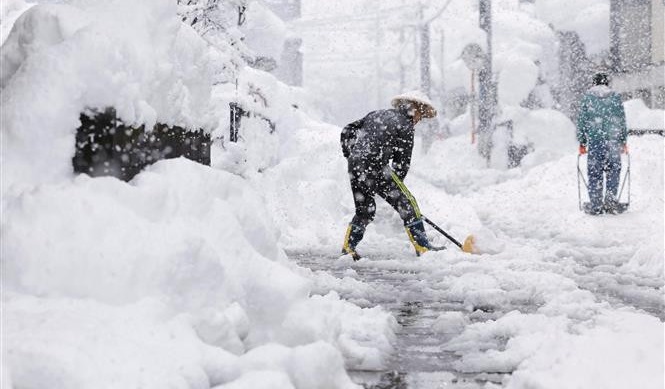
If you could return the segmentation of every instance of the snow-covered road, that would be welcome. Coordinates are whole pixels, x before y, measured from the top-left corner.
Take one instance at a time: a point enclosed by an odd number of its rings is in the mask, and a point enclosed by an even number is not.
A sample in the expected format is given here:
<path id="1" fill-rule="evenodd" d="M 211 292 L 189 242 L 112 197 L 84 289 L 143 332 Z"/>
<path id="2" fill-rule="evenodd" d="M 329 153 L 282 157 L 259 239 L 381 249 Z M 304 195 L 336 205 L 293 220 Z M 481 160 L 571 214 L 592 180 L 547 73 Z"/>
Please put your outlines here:
<path id="1" fill-rule="evenodd" d="M 470 161 L 468 157 L 460 158 L 461 138 L 444 142 L 439 154 L 417 155 L 407 184 L 428 216 L 459 238 L 476 230 L 487 251 L 481 255 L 466 255 L 450 245 L 448 250 L 416 258 L 403 235 L 398 218 L 387 205 L 379 201 L 378 214 L 359 249 L 366 258 L 356 263 L 335 257 L 335 240 L 314 249 L 292 245 L 290 257 L 311 271 L 321 294 L 334 290 L 344 298 L 364 307 L 380 306 L 391 312 L 400 324 L 392 362 L 383 372 L 351 374 L 369 388 L 437 388 L 444 384 L 452 388 L 499 387 L 518 388 L 537 381 L 539 388 L 557 388 L 561 381 L 596 387 L 662 387 L 663 355 L 663 253 L 662 188 L 663 140 L 659 137 L 631 138 L 633 165 L 632 204 L 624 215 L 591 217 L 578 210 L 574 154 L 521 171 L 467 170 L 465 175 L 456 175 L 455 161 Z M 430 229 L 429 235 L 441 244 L 446 242 Z"/>
<path id="2" fill-rule="evenodd" d="M 300 265 L 316 272 L 324 272 L 340 279 L 350 278 L 368 285 L 367 293 L 358 295 L 359 288 L 337 290 L 343 298 L 365 307 L 382 306 L 394 315 L 400 325 L 395 346 L 395 353 L 385 371 L 377 372 L 349 371 L 355 381 L 373 389 L 433 389 L 442 387 L 464 389 L 480 388 L 488 382 L 500 383 L 511 371 L 486 371 L 460 372 L 455 368 L 463 356 L 445 347 L 448 341 L 461 334 L 467 324 L 497 319 L 514 309 L 524 313 L 536 312 L 541 305 L 536 301 L 492 306 L 478 306 L 471 308 L 462 301 L 447 298 L 445 287 L 432 274 L 442 275 L 445 270 L 411 261 L 406 264 L 398 258 L 391 258 L 391 253 L 371 252 L 367 255 L 372 259 L 355 263 L 326 254 L 290 253 L 290 257 Z M 591 255 L 587 257 L 572 258 L 564 263 L 550 266 L 549 271 L 565 274 L 579 284 L 581 289 L 593 292 L 600 301 L 606 300 L 615 308 L 626 306 L 644 310 L 663 319 L 662 297 L 662 279 L 627 275 L 618 270 L 618 265 L 598 265 L 598 260 Z M 537 242 L 525 240 L 523 244 L 536 244 Z M 572 267 L 572 271 L 565 271 L 564 267 Z"/>
<path id="3" fill-rule="evenodd" d="M 348 277 L 367 284 L 372 292 L 365 298 L 360 297 L 352 290 L 340 291 L 342 297 L 362 306 L 382 306 L 394 315 L 400 327 L 396 334 L 395 352 L 385 371 L 374 372 L 364 371 L 350 371 L 351 378 L 369 388 L 406 388 L 433 389 L 445 384 L 452 388 L 480 388 L 474 378 L 484 381 L 498 377 L 490 375 L 462 374 L 455 372 L 453 363 L 460 358 L 455 353 L 444 348 L 446 342 L 463 330 L 463 324 L 444 328 L 436 324 L 440 315 L 453 312 L 455 318 L 464 323 L 472 317 L 488 317 L 492 313 L 480 311 L 472 314 L 466 312 L 462 303 L 450 301 L 441 301 L 436 298 L 436 285 L 428 282 L 428 278 L 418 266 L 390 266 L 400 263 L 385 257 L 380 261 L 351 263 L 347 260 L 339 260 L 335 257 L 302 253 L 291 253 L 290 257 L 300 265 L 315 271 L 326 272 L 338 278 Z"/>
<path id="4" fill-rule="evenodd" d="M 633 145 L 632 162 L 633 187 L 631 208 L 628 213 L 618 216 L 607 215 L 593 218 L 577 210 L 576 178 L 573 169 L 575 165 L 574 155 L 534 169 L 525 184 L 508 183 L 486 188 L 471 195 L 482 224 L 524 253 L 535 249 L 534 258 L 549 271 L 571 279 L 579 288 L 590 291 L 601 301 L 606 300 L 616 306 L 626 305 L 643 310 L 661 319 L 665 319 L 663 295 L 663 200 L 662 183 L 663 161 L 663 139 L 659 135 L 631 139 Z M 624 201 L 628 199 L 627 190 L 623 194 Z M 624 173 L 627 160 L 624 156 Z"/>

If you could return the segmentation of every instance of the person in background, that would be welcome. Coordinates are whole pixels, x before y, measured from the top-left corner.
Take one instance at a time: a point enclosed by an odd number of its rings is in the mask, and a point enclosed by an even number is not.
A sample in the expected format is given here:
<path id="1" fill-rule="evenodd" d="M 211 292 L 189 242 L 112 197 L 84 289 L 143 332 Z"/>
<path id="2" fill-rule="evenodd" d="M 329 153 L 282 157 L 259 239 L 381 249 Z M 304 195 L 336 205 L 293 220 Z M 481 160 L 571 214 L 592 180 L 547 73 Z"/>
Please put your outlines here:
<path id="1" fill-rule="evenodd" d="M 341 133 L 342 152 L 348 163 L 348 169 L 355 206 L 355 214 L 347 229 L 341 253 L 351 255 L 355 261 L 361 258 L 355 249 L 363 237 L 367 226 L 375 216 L 376 208 L 374 196 L 378 195 L 388 202 L 399 214 L 404 223 L 407 234 L 418 255 L 430 250 L 441 249 L 431 245 L 426 235 L 422 218 L 416 201 L 403 182 L 409 170 L 414 140 L 414 126 L 423 119 L 436 117 L 437 112 L 427 97 L 420 92 L 411 92 L 392 98 L 393 109 L 372 111 L 363 118 L 345 126 Z"/>
<path id="2" fill-rule="evenodd" d="M 579 154 L 588 154 L 588 190 L 590 203 L 585 204 L 584 211 L 589 214 L 596 215 L 603 213 L 617 213 L 621 210 L 617 197 L 621 168 L 621 153 L 627 153 L 627 130 L 625 113 L 620 95 L 609 88 L 609 76 L 605 73 L 598 73 L 593 76 L 593 85 L 583 97 L 577 122 L 577 136 L 579 143 Z"/>

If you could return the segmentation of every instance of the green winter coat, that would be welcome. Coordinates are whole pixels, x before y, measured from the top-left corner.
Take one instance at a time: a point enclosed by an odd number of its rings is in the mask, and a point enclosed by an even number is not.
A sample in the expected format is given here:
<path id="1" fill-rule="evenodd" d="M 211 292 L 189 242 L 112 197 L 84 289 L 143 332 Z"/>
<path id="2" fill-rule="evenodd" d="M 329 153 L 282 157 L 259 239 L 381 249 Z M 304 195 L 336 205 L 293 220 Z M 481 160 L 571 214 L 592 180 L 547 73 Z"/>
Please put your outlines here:
<path id="1" fill-rule="evenodd" d="M 580 144 L 586 146 L 590 143 L 605 142 L 611 142 L 621 144 L 625 144 L 627 140 L 627 130 L 625 114 L 620 95 L 610 89 L 606 86 L 593 86 L 583 98 L 581 103 L 580 110 L 577 122 L 577 137 Z"/>

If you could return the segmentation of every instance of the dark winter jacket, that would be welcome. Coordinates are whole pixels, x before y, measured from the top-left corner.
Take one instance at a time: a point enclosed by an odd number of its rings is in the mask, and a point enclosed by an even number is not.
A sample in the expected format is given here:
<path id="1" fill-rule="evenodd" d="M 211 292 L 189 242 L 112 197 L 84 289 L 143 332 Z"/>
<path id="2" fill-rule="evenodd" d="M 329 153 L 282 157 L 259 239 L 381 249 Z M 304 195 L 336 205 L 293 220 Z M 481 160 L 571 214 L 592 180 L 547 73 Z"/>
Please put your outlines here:
<path id="1" fill-rule="evenodd" d="M 412 117 L 404 110 L 388 109 L 370 112 L 367 116 L 344 127 L 341 134 L 341 142 L 343 154 L 348 160 L 350 166 L 369 172 L 380 172 L 391 163 L 392 168 L 399 178 L 403 180 L 409 170 L 414 138 L 414 126 Z"/>
<path id="2" fill-rule="evenodd" d="M 577 122 L 577 135 L 579 143 L 585 146 L 590 143 L 609 142 L 622 144 L 626 143 L 627 137 L 627 130 L 625 114 L 621 98 L 616 92 L 614 92 L 607 86 L 599 85 L 591 88 L 583 98 L 581 103 L 579 116 Z"/>

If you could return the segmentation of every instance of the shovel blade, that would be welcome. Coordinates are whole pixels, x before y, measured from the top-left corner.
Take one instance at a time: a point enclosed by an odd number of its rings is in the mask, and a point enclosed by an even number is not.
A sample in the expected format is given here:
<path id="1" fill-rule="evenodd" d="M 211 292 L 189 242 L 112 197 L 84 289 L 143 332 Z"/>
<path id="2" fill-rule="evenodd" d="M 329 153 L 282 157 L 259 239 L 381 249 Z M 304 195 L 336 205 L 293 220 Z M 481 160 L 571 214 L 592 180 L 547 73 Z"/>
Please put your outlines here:
<path id="1" fill-rule="evenodd" d="M 475 238 L 473 235 L 469 235 L 464 241 L 463 245 L 462 246 L 462 251 L 466 252 L 467 253 L 477 253 L 475 246 Z"/>

